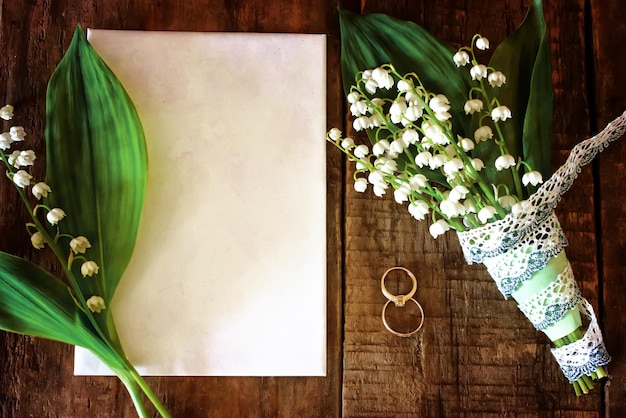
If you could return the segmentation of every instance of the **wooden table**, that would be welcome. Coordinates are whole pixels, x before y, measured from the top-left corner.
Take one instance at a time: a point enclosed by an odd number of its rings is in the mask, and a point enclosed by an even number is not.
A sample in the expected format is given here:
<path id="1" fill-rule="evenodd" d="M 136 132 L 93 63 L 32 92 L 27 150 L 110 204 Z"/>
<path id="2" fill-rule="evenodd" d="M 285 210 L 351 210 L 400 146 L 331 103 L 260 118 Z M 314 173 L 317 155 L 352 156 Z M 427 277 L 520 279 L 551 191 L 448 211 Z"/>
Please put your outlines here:
<path id="1" fill-rule="evenodd" d="M 571 417 L 626 416 L 626 359 L 624 348 L 626 319 L 621 318 L 621 298 L 626 296 L 626 197 L 626 142 L 614 144 L 586 169 L 556 210 L 570 243 L 567 252 L 582 291 L 598 309 L 608 349 L 613 356 L 608 383 L 599 385 L 588 397 L 576 398 L 551 356 L 547 339 L 527 322 L 512 301 L 504 301 L 482 266 L 466 266 L 453 233 L 433 241 L 425 224 L 416 222 L 390 198 L 378 199 L 370 193 L 358 194 L 351 187 L 352 168 L 331 145 L 328 149 L 328 375 L 324 378 L 225 378 L 219 377 L 147 378 L 175 417 Z M 328 35 L 328 126 L 346 126 L 347 114 L 340 87 L 338 19 L 335 0 L 244 1 L 106 0 L 27 0 L 0 2 L 2 101 L 16 104 L 35 150 L 42 157 L 46 83 L 69 42 L 75 25 L 110 29 L 324 33 Z M 553 0 L 544 5 L 549 32 L 555 96 L 553 166 L 561 165 L 573 145 L 597 131 L 626 108 L 625 56 L 626 12 L 618 0 Z M 121 383 L 113 378 L 72 376 L 72 346 L 0 332 L 0 409 L 2 417 L 134 417 L 132 403 Z M 529 0 L 360 0 L 346 0 L 341 3 L 351 11 L 383 12 L 419 23 L 440 38 L 458 47 L 479 31 L 496 45 L 522 21 Z M 384 301 L 377 281 L 386 269 L 397 264 L 412 269 L 419 277 L 418 297 L 427 315 L 423 332 L 404 340 L 384 331 L 379 317 Z M 0 214 L 0 249 L 32 260 L 58 273 L 58 268 L 49 257 L 32 250 L 22 228 L 26 216 L 11 185 L 2 180 L 0 187 L 3 205 Z M 41 177 L 45 166 L 39 165 L 34 173 Z"/>

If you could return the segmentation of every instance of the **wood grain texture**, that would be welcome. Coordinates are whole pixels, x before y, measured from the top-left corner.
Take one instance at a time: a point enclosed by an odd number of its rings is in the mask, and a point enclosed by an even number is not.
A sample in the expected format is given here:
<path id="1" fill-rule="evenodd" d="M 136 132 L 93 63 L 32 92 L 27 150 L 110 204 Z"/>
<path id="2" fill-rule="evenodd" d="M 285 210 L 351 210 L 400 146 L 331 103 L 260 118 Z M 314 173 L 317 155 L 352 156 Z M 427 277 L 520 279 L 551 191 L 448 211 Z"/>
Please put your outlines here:
<path id="1" fill-rule="evenodd" d="M 603 320 L 607 347 L 614 357 L 610 367 L 610 381 L 607 385 L 605 395 L 607 407 L 606 417 L 620 417 L 626 415 L 626 379 L 626 358 L 624 350 L 626 343 L 626 319 L 622 316 L 626 286 L 624 275 L 626 268 L 626 207 L 623 196 L 623 191 L 626 186 L 626 145 L 623 138 L 601 155 L 596 166 L 596 183 L 598 184 L 601 198 L 598 203 L 601 244 L 599 251 L 601 260 L 603 291 Z M 595 81 L 592 96 L 595 110 L 593 122 L 599 129 L 626 109 L 626 85 L 623 74 L 626 67 L 626 59 L 623 54 L 615 53 L 623 48 L 623 44 L 626 39 L 626 10 L 615 2 L 591 1 L 589 21 L 593 30 L 591 36 L 594 77 Z"/>
<path id="2" fill-rule="evenodd" d="M 553 360 L 546 337 L 533 329 L 512 301 L 504 300 L 481 265 L 466 266 L 457 239 L 452 233 L 433 241 L 425 223 L 417 223 L 389 196 L 383 199 L 352 190 L 352 169 L 332 145 L 328 147 L 328 376 L 324 378 L 147 378 L 175 417 L 538 417 L 583 418 L 625 415 L 626 376 L 624 320 L 620 316 L 621 300 L 626 294 L 623 228 L 626 223 L 624 166 L 626 146 L 617 142 L 603 154 L 595 168 L 586 168 L 556 210 L 570 244 L 566 250 L 583 293 L 600 310 L 609 350 L 613 356 L 610 384 L 583 398 L 576 398 Z M 340 89 L 338 20 L 334 1 L 176 0 L 28 0 L 21 2 L 0 2 L 0 33 L 2 101 L 14 103 L 42 163 L 46 82 L 68 45 L 75 25 L 111 29 L 327 33 L 328 37 L 328 126 L 351 127 Z M 626 107 L 626 84 L 620 77 L 626 58 L 616 53 L 626 38 L 625 13 L 618 2 L 599 0 L 557 0 L 544 2 L 552 58 L 555 99 L 553 167 L 562 164 L 572 146 L 603 126 Z M 72 376 L 72 347 L 29 337 L 0 333 L 0 417 L 133 417 L 133 406 L 123 386 L 115 378 Z M 366 13 L 381 12 L 419 23 L 441 39 L 459 47 L 480 30 L 495 45 L 511 33 L 523 18 L 530 0 L 345 0 L 340 3 L 349 10 Z M 379 316 L 385 301 L 378 283 L 385 269 L 401 264 L 417 274 L 419 282 L 417 297 L 427 314 L 423 331 L 406 340 L 385 332 Z M 25 257 L 58 274 L 59 268 L 50 257 L 32 250 L 22 227 L 26 215 L 9 183 L 0 180 L 0 249 Z M 43 177 L 44 163 L 35 167 L 36 176 Z M 397 278 L 391 278 L 390 286 L 397 286 Z"/>

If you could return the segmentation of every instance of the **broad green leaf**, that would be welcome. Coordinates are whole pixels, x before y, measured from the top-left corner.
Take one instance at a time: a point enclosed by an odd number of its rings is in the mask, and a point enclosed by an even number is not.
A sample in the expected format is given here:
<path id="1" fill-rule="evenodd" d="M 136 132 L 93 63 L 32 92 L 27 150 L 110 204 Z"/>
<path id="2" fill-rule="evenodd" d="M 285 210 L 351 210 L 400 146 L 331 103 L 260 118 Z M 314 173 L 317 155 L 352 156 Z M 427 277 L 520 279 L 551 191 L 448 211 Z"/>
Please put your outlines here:
<path id="1" fill-rule="evenodd" d="M 75 262 L 73 268 L 85 298 L 98 294 L 109 304 L 134 249 L 144 199 L 148 167 L 146 147 L 142 127 L 132 102 L 119 81 L 88 43 L 81 28 L 77 27 L 70 46 L 51 78 L 47 93 L 47 119 L 46 136 L 47 158 L 47 183 L 53 188 L 47 204 L 61 207 L 68 216 L 59 223 L 61 232 L 74 236 L 83 235 L 91 241 L 92 248 L 87 250 L 86 257 L 96 262 L 100 268 L 99 273 L 90 278 L 83 279 L 79 273 L 81 262 Z M 95 316 L 99 322 L 105 320 L 109 331 L 113 327 L 108 309 Z"/>
<path id="2" fill-rule="evenodd" d="M 42 269 L 20 258 L 0 252 L 0 328 L 7 331 L 41 337 L 89 348 L 99 348 L 102 343 L 97 333 L 89 322 L 87 318 L 74 302 L 68 286 Z"/>
<path id="3" fill-rule="evenodd" d="M 503 72 L 507 78 L 506 84 L 501 87 L 488 90 L 502 103 L 511 109 L 512 119 L 500 123 L 509 151 L 514 155 L 520 156 L 535 169 L 541 172 L 545 180 L 550 177 L 552 122 L 552 79 L 549 48 L 545 20 L 543 14 L 541 0 L 533 0 L 526 16 L 519 28 L 497 47 L 489 64 L 493 68 Z M 496 172 L 493 163 L 499 154 L 497 148 L 490 146 L 490 142 L 483 142 L 476 147 L 475 155 L 485 160 L 486 167 L 483 173 L 489 182 L 506 184 L 512 188 L 512 179 L 508 172 Z"/>
<path id="4" fill-rule="evenodd" d="M 451 103 L 452 120 L 455 133 L 464 137 L 469 135 L 470 119 L 464 116 L 463 108 L 468 92 L 471 87 L 471 80 L 467 70 L 457 68 L 452 59 L 455 49 L 442 43 L 421 27 L 411 22 L 399 20 L 384 14 L 359 15 L 339 8 L 341 32 L 341 61 L 344 92 L 347 94 L 355 81 L 355 76 L 358 72 L 388 63 L 393 64 L 400 74 L 415 73 L 419 76 L 426 89 L 434 93 L 447 95 Z M 445 178 L 441 173 L 428 170 L 423 172 L 432 180 L 445 184 Z M 375 139 L 372 131 L 368 130 L 369 139 L 374 143 Z"/>

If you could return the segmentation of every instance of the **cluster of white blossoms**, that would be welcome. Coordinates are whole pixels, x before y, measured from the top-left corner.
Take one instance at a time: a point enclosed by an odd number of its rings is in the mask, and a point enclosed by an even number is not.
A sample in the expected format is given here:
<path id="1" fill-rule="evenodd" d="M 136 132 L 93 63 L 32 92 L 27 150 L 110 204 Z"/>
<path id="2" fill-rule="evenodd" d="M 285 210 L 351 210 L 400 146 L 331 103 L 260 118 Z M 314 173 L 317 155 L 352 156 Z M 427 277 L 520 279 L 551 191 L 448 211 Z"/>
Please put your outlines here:
<path id="1" fill-rule="evenodd" d="M 67 269 L 71 269 L 73 260 L 82 259 L 80 270 L 83 277 L 91 277 L 99 272 L 99 267 L 96 262 L 86 259 L 83 255 L 91 245 L 87 238 L 83 236 L 74 237 L 64 234 L 57 233 L 52 237 L 38 219 L 37 214 L 39 210 L 46 210 L 45 218 L 51 226 L 57 226 L 64 219 L 66 215 L 63 209 L 57 207 L 51 208 L 43 204 L 38 204 L 32 208 L 25 194 L 21 191 L 20 195 L 23 197 L 34 221 L 26 224 L 32 245 L 36 249 L 43 249 L 46 244 L 57 245 L 59 239 L 69 238 L 69 253 Z M 47 197 L 52 190 L 45 182 L 38 182 L 34 180 L 32 175 L 28 173 L 27 168 L 34 165 L 36 154 L 31 150 L 14 150 L 8 153 L 13 145 L 25 141 L 26 133 L 22 126 L 11 126 L 8 132 L 0 133 L 0 158 L 7 168 L 7 177 L 11 179 L 17 188 L 24 190 L 30 188 L 31 193 L 37 201 Z M 99 312 L 106 307 L 104 301 L 100 296 L 95 295 L 86 300 L 88 308 L 93 312 Z M 5 104 L 0 110 L 0 118 L 8 121 L 13 118 L 14 106 Z"/>
<path id="2" fill-rule="evenodd" d="M 450 100 L 445 95 L 427 91 L 418 76 L 412 73 L 401 76 L 390 63 L 359 73 L 347 97 L 355 131 L 370 130 L 373 145 L 356 144 L 352 138 L 344 137 L 340 129 L 334 128 L 327 133 L 327 139 L 348 155 L 356 164 L 354 189 L 358 192 L 365 192 L 371 184 L 375 196 L 381 197 L 392 189 L 395 201 L 401 204 L 408 202 L 408 211 L 415 219 L 422 220 L 430 216 L 432 220 L 430 232 L 435 238 L 451 229 L 460 231 L 480 226 L 505 216 L 522 198 L 522 192 L 509 191 L 505 185 L 487 184 L 478 173 L 485 168 L 485 161 L 471 156 L 475 146 L 482 142 L 489 142 L 499 149 L 500 155 L 494 162 L 496 171 L 509 170 L 519 179 L 519 171 L 522 166 L 525 171 L 519 184 L 535 186 L 542 182 L 541 174 L 526 163 L 509 154 L 499 126 L 512 117 L 510 109 L 488 94 L 484 80 L 494 89 L 506 84 L 506 77 L 503 73 L 477 63 L 472 46 L 487 50 L 490 41 L 476 34 L 470 47 L 463 47 L 452 57 L 458 68 L 471 64 L 470 74 L 477 86 L 472 87 L 463 108 L 465 115 L 479 115 L 479 125 L 470 139 L 457 134 L 453 130 Z M 490 118 L 490 124 L 483 123 Z"/>

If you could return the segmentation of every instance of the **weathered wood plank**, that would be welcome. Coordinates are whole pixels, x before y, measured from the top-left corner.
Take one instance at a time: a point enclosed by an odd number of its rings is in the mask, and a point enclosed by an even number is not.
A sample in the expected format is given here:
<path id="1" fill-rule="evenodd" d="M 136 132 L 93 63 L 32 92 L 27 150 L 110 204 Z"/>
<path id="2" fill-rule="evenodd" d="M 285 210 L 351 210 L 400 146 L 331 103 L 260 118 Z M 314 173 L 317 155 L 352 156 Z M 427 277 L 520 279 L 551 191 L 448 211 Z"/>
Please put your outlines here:
<path id="1" fill-rule="evenodd" d="M 53 2 L 4 2 L 0 4 L 0 42 L 4 58 L 0 66 L 0 78 L 3 84 L 3 101 L 14 103 L 20 112 L 20 119 L 29 133 L 30 144 L 39 156 L 36 174 L 43 178 L 45 90 L 48 78 L 68 45 L 75 25 L 111 29 L 328 33 L 328 123 L 339 124 L 343 117 L 339 73 L 339 47 L 337 19 L 334 1 L 316 2 L 313 8 L 310 2 L 295 0 L 282 2 L 248 1 L 119 1 L 115 0 L 93 1 L 62 0 Z M 329 152 L 328 161 L 328 378 L 147 378 L 157 394 L 162 397 L 174 417 L 331 417 L 340 415 L 342 302 L 341 271 L 342 157 Z M 76 377 L 72 375 L 73 352 L 70 346 L 32 338 L 0 333 L 0 417 L 131 417 L 136 415 L 125 389 L 114 377 Z M 26 217 L 11 186 L 5 181 L 0 181 L 0 196 L 4 203 L 0 211 L 0 249 L 31 259 L 45 267 L 55 264 L 46 255 L 32 252 L 22 222 Z"/>
<path id="2" fill-rule="evenodd" d="M 552 358 L 547 338 L 532 328 L 512 301 L 504 301 L 482 266 L 465 266 L 456 237 L 450 235 L 432 241 L 425 223 L 417 223 L 390 196 L 380 200 L 369 193 L 360 195 L 352 190 L 352 165 L 346 176 L 346 255 L 344 417 L 418 416 L 423 417 L 461 416 L 598 416 L 600 409 L 600 390 L 578 400 Z M 563 162 L 570 148 L 588 134 L 584 37 L 584 2 L 545 2 L 545 12 L 550 34 L 555 94 L 554 167 Z M 361 1 L 361 12 L 384 12 L 421 24 L 439 38 L 458 47 L 479 31 L 490 39 L 494 46 L 505 38 L 523 19 L 529 1 L 405 1 Z M 596 305 L 598 280 L 596 263 L 592 171 L 586 169 L 572 192 L 564 198 L 557 211 L 570 242 L 568 254 L 584 294 Z M 379 280 L 385 269 L 396 265 L 407 267 L 418 275 L 419 285 L 417 296 L 427 315 L 423 332 L 406 340 L 386 333 L 380 320 L 380 312 L 386 300 L 380 292 Z"/>
<path id="3" fill-rule="evenodd" d="M 623 278 L 626 267 L 626 207 L 623 190 L 626 186 L 626 138 L 622 138 L 601 155 L 597 167 L 597 182 L 599 186 L 599 199 L 598 203 L 600 213 L 601 259 L 603 291 L 603 306 L 602 317 L 607 347 L 614 358 L 609 368 L 610 381 L 606 386 L 606 416 L 618 417 L 626 415 L 626 382 L 624 378 L 626 368 L 624 347 L 626 347 L 626 320 L 622 314 L 626 289 L 626 283 Z M 594 125 L 599 129 L 626 109 L 626 85 L 623 74 L 626 67 L 626 58 L 620 52 L 626 39 L 626 12 L 621 4 L 614 2 L 591 0 L 590 16 L 595 83 L 591 87 L 590 95 L 595 101 Z"/>

